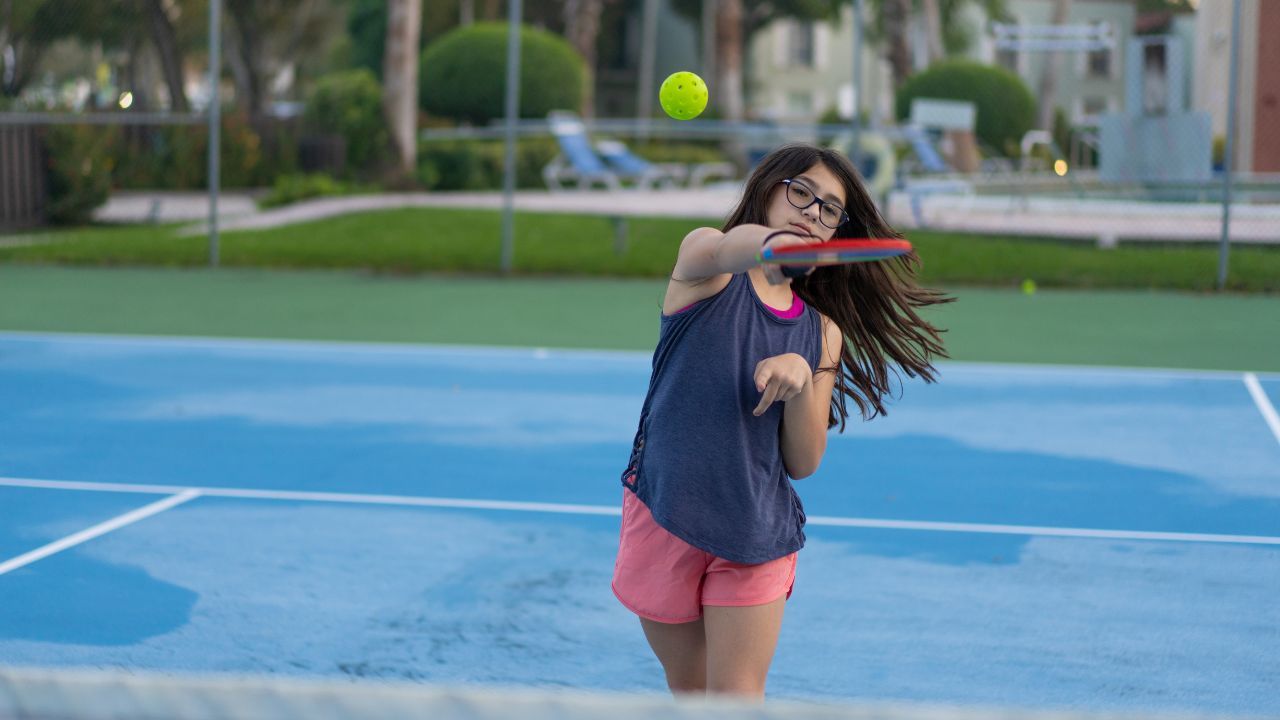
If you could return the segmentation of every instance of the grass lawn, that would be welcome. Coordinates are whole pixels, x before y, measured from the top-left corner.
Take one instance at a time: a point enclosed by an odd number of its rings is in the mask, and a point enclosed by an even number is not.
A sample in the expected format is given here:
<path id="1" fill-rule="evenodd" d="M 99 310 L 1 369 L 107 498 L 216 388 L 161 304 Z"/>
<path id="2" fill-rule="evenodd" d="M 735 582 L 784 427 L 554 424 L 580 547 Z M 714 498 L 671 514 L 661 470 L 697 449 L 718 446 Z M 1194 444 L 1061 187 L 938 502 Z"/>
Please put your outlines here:
<path id="1" fill-rule="evenodd" d="M 358 269 L 384 273 L 498 273 L 500 265 L 500 215 L 499 211 L 413 208 L 350 215 L 259 231 L 224 232 L 220 240 L 220 262 L 229 268 Z M 1212 291 L 1217 273 L 1218 249 L 1211 245 L 1126 245 L 1106 251 L 1087 243 L 1047 239 L 985 237 L 920 230 L 909 235 L 923 261 L 922 280 L 929 285 L 1015 287 L 1030 277 L 1042 288 L 1157 289 L 1193 291 Z M 586 215 L 517 213 L 514 272 L 524 275 L 554 274 L 558 275 L 663 278 L 670 271 L 680 239 L 693 227 L 716 222 L 632 217 L 628 222 L 625 252 L 615 253 L 614 229 L 608 218 Z M 177 226 L 136 225 L 132 226 L 95 226 L 27 235 L 25 244 L 0 235 L 0 263 L 159 267 L 203 267 L 209 263 L 206 237 L 180 237 Z M 1280 248 L 1237 247 L 1232 247 L 1228 290 L 1250 293 L 1280 291 Z"/>

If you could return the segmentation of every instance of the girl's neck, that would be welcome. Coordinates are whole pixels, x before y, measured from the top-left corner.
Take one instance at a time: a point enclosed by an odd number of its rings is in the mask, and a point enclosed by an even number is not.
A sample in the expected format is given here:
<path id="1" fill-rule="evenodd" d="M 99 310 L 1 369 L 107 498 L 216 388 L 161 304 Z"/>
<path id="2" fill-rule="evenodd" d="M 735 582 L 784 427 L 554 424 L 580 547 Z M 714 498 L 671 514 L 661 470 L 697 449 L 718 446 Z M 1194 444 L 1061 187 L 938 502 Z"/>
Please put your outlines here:
<path id="1" fill-rule="evenodd" d="M 776 285 L 770 285 L 765 277 L 763 269 L 755 266 L 747 271 L 748 276 L 752 283 L 758 297 L 769 307 L 782 311 L 786 311 L 792 307 L 794 293 L 791 286 L 791 279 L 787 279 L 783 283 Z"/>

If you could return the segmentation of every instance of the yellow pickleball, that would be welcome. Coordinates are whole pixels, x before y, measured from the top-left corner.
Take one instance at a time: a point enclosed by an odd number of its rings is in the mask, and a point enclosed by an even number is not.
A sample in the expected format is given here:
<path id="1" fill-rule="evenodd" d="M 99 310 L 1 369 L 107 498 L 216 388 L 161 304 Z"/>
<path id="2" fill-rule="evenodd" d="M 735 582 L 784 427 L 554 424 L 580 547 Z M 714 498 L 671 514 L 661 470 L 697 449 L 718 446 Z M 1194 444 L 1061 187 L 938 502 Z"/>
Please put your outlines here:
<path id="1" fill-rule="evenodd" d="M 671 117 L 678 120 L 690 120 L 702 113 L 708 103 L 708 92 L 706 84 L 696 73 L 684 71 L 674 73 L 667 77 L 660 87 L 659 98 L 663 110 Z"/>

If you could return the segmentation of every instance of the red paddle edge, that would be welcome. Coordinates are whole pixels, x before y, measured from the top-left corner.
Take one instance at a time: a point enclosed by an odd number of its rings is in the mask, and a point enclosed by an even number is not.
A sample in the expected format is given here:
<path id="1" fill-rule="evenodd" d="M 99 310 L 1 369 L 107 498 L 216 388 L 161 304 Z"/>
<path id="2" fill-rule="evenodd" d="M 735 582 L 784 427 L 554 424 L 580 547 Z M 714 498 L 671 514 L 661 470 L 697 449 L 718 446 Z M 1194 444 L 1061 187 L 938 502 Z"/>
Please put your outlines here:
<path id="1" fill-rule="evenodd" d="M 904 254 L 912 250 L 912 245 L 908 240 L 897 238 L 856 238 L 848 239 L 843 238 L 810 245 L 794 245 L 777 248 L 769 248 L 762 252 L 760 261 L 777 263 L 797 257 L 809 257 L 819 253 L 828 253 L 846 251 L 853 252 L 860 251 L 867 254 L 871 254 L 877 251 L 886 252 L 886 258 Z"/>

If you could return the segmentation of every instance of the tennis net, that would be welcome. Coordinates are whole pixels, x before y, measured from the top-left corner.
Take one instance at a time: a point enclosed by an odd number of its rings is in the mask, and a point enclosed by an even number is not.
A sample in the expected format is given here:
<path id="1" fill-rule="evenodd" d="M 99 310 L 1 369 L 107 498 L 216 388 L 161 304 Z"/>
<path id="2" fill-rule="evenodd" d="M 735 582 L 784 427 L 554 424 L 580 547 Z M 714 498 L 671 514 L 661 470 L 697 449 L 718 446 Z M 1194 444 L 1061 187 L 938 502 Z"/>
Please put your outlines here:
<path id="1" fill-rule="evenodd" d="M 259 720 L 274 719 L 339 720 L 643 720 L 1007 720 L 1102 720 L 1103 716 L 1016 709 L 964 708 L 883 704 L 823 704 L 780 700 L 757 705 L 719 698 L 675 699 L 662 695 L 575 692 L 534 689 L 464 687 L 440 687 L 416 684 L 326 681 L 264 677 L 171 675 L 99 670 L 57 670 L 26 668 L 0 668 L 0 720 Z M 1154 720 L 1154 715 L 1108 714 L 1105 720 Z"/>

